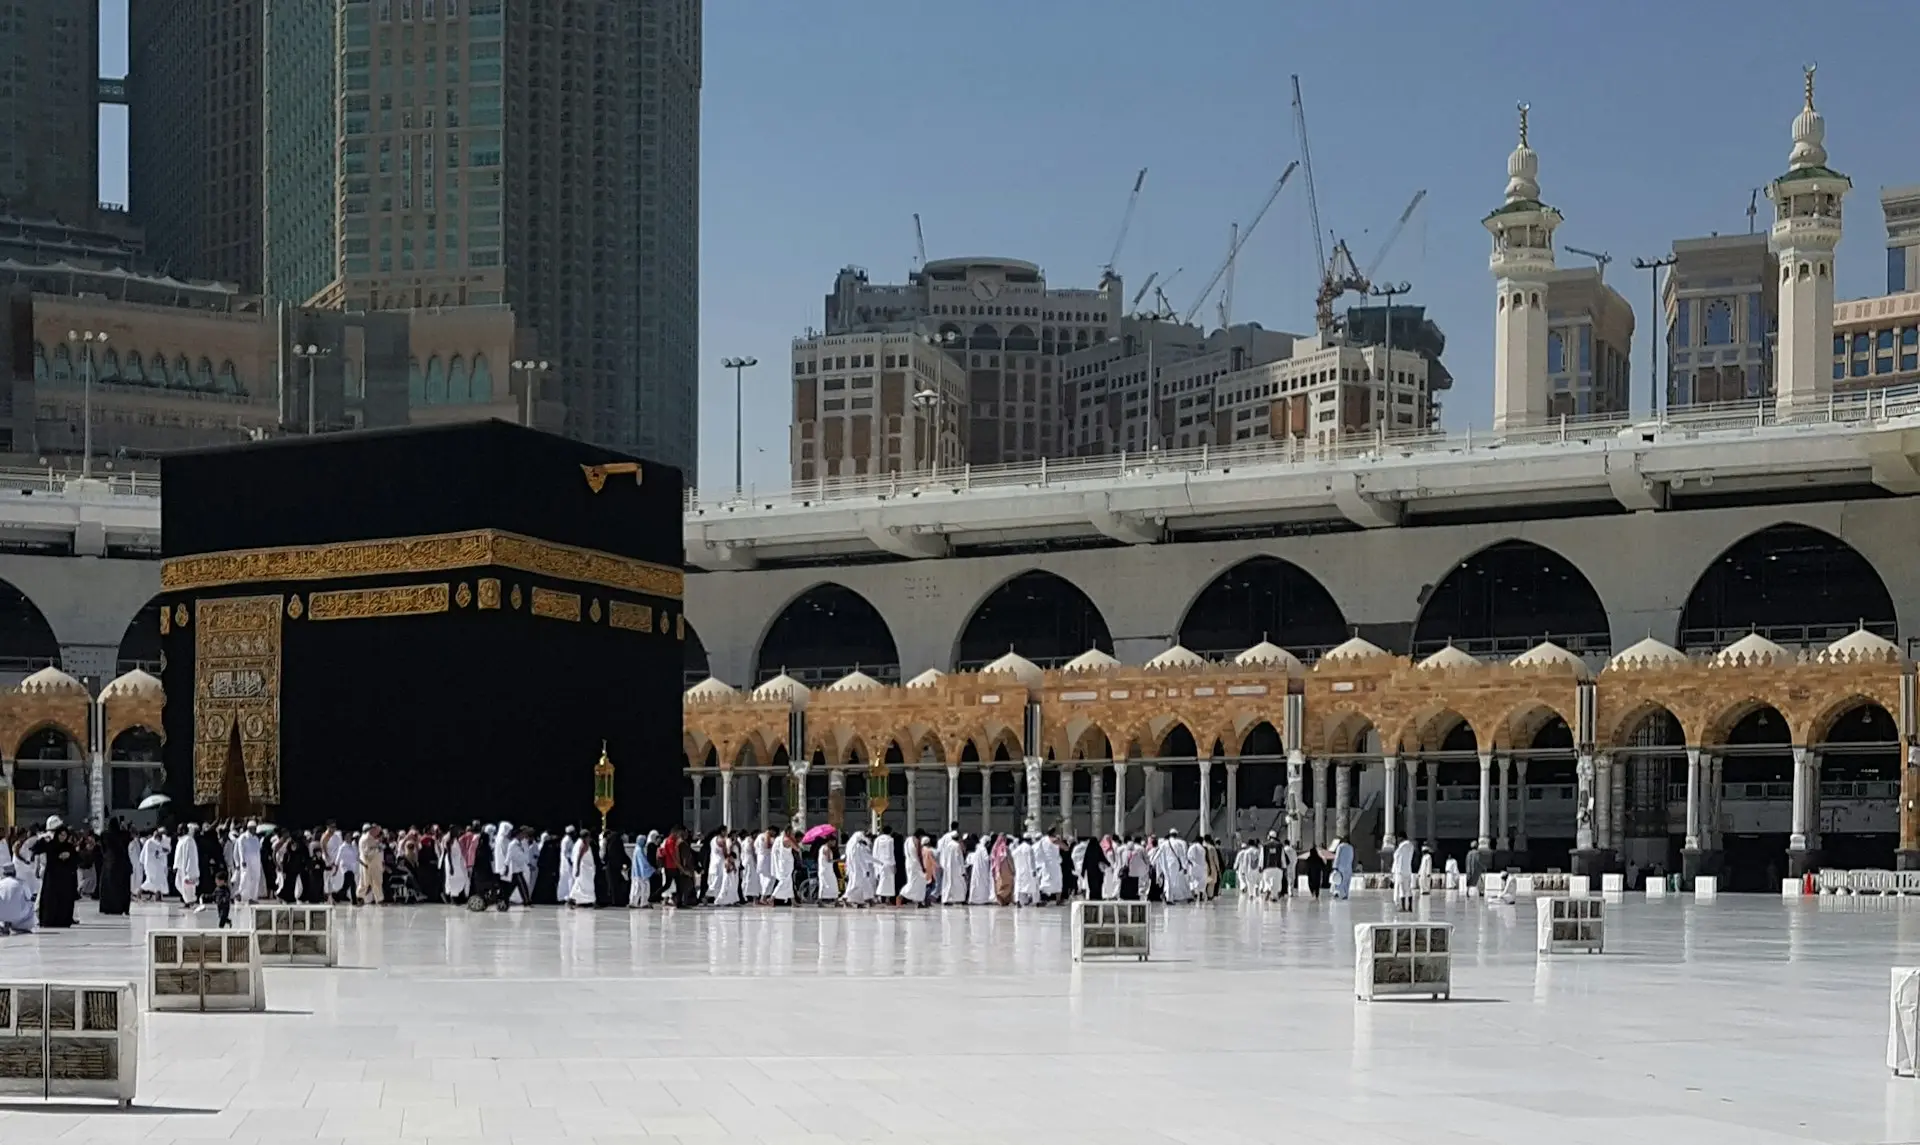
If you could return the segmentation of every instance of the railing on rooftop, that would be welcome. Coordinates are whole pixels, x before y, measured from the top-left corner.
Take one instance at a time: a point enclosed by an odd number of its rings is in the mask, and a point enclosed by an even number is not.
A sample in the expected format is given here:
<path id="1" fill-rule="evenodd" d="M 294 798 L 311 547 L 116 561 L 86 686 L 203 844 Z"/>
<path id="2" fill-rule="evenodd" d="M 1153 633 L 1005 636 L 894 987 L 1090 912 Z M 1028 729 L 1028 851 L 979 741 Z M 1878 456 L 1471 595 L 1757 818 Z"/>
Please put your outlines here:
<path id="1" fill-rule="evenodd" d="M 45 468 L 0 468 L 0 492 L 8 491 L 37 494 L 46 493 L 61 494 L 67 482 L 78 479 L 78 472 Z M 110 494 L 156 497 L 160 495 L 160 480 L 157 475 L 132 472 L 104 472 L 96 470 L 91 479 L 103 482 Z"/>
<path id="2" fill-rule="evenodd" d="M 1564 417 L 1548 424 L 1494 433 L 1482 430 L 1375 433 L 1327 441 L 1296 439 L 1253 441 L 1175 450 L 1153 450 L 1010 464 L 827 478 L 790 488 L 729 490 L 703 497 L 696 488 L 686 490 L 686 511 L 695 515 L 728 510 L 802 506 L 837 500 L 886 499 L 982 489 L 1046 486 L 1057 483 L 1107 481 L 1185 473 L 1225 473 L 1240 465 L 1307 465 L 1492 451 L 1507 447 L 1614 441 L 1628 430 L 1691 437 L 1706 434 L 1737 437 L 1776 427 L 1864 424 L 1920 414 L 1920 384 L 1833 395 L 1827 402 L 1812 408 L 1782 411 L 1771 399 L 1691 406 L 1650 419 L 1613 416 Z"/>

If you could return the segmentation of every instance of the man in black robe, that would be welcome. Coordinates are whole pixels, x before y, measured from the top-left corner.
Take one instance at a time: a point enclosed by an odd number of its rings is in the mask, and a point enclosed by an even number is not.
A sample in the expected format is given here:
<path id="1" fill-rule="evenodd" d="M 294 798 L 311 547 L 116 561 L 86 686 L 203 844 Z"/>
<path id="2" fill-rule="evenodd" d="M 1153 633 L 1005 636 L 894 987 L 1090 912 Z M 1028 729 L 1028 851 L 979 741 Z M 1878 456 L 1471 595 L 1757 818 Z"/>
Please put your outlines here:
<path id="1" fill-rule="evenodd" d="M 1103 900 L 1105 876 L 1109 861 L 1100 838 L 1095 837 L 1089 840 L 1082 857 L 1082 869 L 1086 882 L 1089 900 L 1098 901 Z"/>
<path id="2" fill-rule="evenodd" d="M 290 839 L 284 855 L 285 878 L 278 897 L 285 903 L 293 903 L 301 892 L 309 888 L 305 885 L 316 881 L 312 871 L 310 845 L 304 832 L 298 832 Z"/>
<path id="3" fill-rule="evenodd" d="M 102 835 L 98 882 L 99 914 L 124 916 L 130 914 L 131 886 L 131 871 L 129 849 L 131 837 L 124 823 L 117 818 L 110 822 Z"/>
<path id="4" fill-rule="evenodd" d="M 608 830 L 601 835 L 601 848 L 596 871 L 596 900 L 600 906 L 618 906 L 625 903 L 629 876 L 629 859 L 626 853 L 624 838 L 618 831 Z"/>
<path id="5" fill-rule="evenodd" d="M 79 855 L 75 841 L 57 817 L 49 821 L 54 825 L 50 833 L 34 843 L 31 850 L 45 861 L 38 899 L 38 925 L 44 929 L 72 927 L 75 922 L 75 908 L 78 898 L 78 877 Z"/>

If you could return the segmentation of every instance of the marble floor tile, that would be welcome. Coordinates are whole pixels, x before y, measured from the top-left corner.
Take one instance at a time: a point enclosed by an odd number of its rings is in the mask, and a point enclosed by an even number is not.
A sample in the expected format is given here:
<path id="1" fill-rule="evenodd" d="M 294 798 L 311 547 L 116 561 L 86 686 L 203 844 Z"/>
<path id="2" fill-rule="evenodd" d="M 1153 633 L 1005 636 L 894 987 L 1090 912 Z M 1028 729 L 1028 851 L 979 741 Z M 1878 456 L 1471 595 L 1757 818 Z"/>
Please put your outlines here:
<path id="1" fill-rule="evenodd" d="M 1586 1145 L 1627 1141 L 1792 1145 L 1920 1142 L 1920 1084 L 1885 1073 L 1887 966 L 1920 963 L 1920 901 L 1723 897 L 1715 903 L 1626 901 L 1610 908 L 1607 955 L 1536 958 L 1532 910 L 1445 897 L 1423 900 L 1420 913 L 1456 924 L 1455 1002 L 1353 1000 L 1352 924 L 1389 916 L 1380 898 L 1261 906 L 1232 900 L 1159 912 L 1149 964 L 1072 964 L 1064 910 L 572 912 L 541 910 L 479 915 L 432 906 L 342 914 L 343 969 L 269 968 L 267 1015 L 144 1014 L 137 1109 L 0 1104 L 0 1141 L 578 1144 L 583 1142 L 816 1145 L 908 1140 L 925 1145 L 1019 1137 L 1061 1145 L 1254 1145 L 1275 1140 Z M 85 916 L 74 930 L 0 940 L 0 978 L 143 978 L 143 932 L 154 925 L 190 925 L 182 915 L 143 904 L 130 921 Z"/>

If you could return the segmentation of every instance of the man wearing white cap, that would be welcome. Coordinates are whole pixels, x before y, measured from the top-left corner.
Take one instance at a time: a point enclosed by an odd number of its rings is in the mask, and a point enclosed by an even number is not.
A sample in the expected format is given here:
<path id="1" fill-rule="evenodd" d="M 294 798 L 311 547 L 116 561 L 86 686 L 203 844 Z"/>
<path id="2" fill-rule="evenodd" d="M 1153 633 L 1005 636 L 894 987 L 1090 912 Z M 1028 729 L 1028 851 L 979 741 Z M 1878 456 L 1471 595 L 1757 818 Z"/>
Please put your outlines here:
<path id="1" fill-rule="evenodd" d="M 8 861 L 4 866 L 0 866 L 0 935 L 6 935 L 30 933 L 34 928 L 34 908 L 31 896 L 18 877 L 15 865 Z"/>
<path id="2" fill-rule="evenodd" d="M 200 876 L 200 866 L 195 825 L 187 825 L 175 846 L 173 866 L 176 888 L 182 899 L 184 905 L 197 912 L 203 907 L 198 898 L 198 884 Z"/>

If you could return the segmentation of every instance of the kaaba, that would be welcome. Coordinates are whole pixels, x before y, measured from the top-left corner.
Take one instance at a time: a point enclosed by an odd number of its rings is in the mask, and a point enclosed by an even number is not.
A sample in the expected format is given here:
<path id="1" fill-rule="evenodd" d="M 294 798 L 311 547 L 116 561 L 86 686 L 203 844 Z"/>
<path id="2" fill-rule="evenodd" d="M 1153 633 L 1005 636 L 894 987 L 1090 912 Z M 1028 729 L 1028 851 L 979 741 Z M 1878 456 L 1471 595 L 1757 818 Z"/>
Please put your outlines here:
<path id="1" fill-rule="evenodd" d="M 682 478 L 675 469 L 497 420 L 442 427 L 340 433 L 184 452 L 164 457 L 162 621 L 166 790 L 180 813 L 269 816 L 286 825 L 381 823 L 390 827 L 498 819 L 550 828 L 596 823 L 596 783 L 612 787 L 612 823 L 641 830 L 679 821 L 683 603 Z M 604 749 L 613 776 L 597 768 Z"/>

